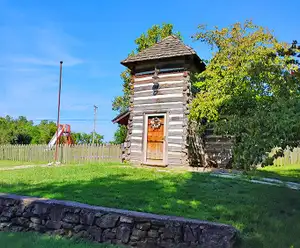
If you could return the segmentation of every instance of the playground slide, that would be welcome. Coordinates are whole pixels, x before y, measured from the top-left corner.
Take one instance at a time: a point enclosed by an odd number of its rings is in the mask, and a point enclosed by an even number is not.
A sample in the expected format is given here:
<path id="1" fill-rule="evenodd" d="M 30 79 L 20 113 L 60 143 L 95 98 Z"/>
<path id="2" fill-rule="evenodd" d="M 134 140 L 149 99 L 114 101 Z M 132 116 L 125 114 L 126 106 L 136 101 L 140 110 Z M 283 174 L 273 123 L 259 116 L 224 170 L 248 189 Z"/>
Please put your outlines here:
<path id="1" fill-rule="evenodd" d="M 64 129 L 60 127 L 58 131 L 58 135 L 57 135 L 56 136 L 56 132 L 48 144 L 48 146 L 50 149 L 56 144 L 57 136 L 59 137 L 58 138 L 62 135 L 63 130 Z"/>

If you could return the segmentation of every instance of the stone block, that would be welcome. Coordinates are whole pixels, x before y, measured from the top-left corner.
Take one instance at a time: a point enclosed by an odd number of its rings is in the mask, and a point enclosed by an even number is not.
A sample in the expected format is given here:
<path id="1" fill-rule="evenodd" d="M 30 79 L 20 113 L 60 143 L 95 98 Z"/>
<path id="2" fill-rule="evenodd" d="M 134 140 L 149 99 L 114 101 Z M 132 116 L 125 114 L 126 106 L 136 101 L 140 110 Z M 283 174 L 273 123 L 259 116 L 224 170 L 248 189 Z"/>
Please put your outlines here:
<path id="1" fill-rule="evenodd" d="M 197 239 L 197 232 L 188 225 L 186 225 L 184 229 L 184 239 L 183 237 L 184 242 L 193 242 L 197 241 L 198 237 Z"/>
<path id="2" fill-rule="evenodd" d="M 120 239 L 122 243 L 126 244 L 128 243 L 130 238 L 131 232 L 132 231 L 130 226 L 125 224 L 121 224 L 117 229 L 116 233 L 116 237 L 119 241 Z"/>
<path id="3" fill-rule="evenodd" d="M 92 226 L 94 222 L 95 217 L 95 213 L 92 212 L 82 211 L 80 217 L 80 223 L 84 225 L 87 225 Z"/>
<path id="4" fill-rule="evenodd" d="M 74 227 L 74 231 L 77 232 L 79 232 L 85 230 L 85 226 L 83 225 L 78 225 Z"/>
<path id="5" fill-rule="evenodd" d="M 70 229 L 68 230 L 73 229 L 74 225 L 75 224 L 65 222 L 61 222 L 62 224 L 62 228 L 66 229 Z"/>
<path id="6" fill-rule="evenodd" d="M 180 225 L 176 225 L 176 223 L 173 223 L 173 225 L 167 224 L 165 228 L 162 229 L 162 239 L 172 239 L 176 238 L 179 242 L 182 236 L 182 229 Z"/>
<path id="7" fill-rule="evenodd" d="M 63 208 L 61 207 L 54 207 L 56 208 L 52 208 L 50 212 L 50 219 L 53 221 L 58 221 L 62 220 L 63 214 Z"/>
<path id="8" fill-rule="evenodd" d="M 64 222 L 75 224 L 78 224 L 80 220 L 80 218 L 78 214 L 67 213 L 63 219 Z"/>
<path id="9" fill-rule="evenodd" d="M 147 223 L 138 223 L 136 226 L 136 228 L 141 230 L 146 231 L 150 230 L 151 224 L 150 222 L 145 222 Z"/>
<path id="10" fill-rule="evenodd" d="M 8 208 L 4 210 L 3 209 L 2 216 L 4 217 L 11 218 L 15 216 L 15 210 L 12 208 Z"/>
<path id="11" fill-rule="evenodd" d="M 16 217 L 18 218 L 13 218 L 15 219 L 11 220 L 12 223 L 18 225 L 26 227 L 28 227 L 30 222 L 27 218 L 21 217 Z"/>
<path id="12" fill-rule="evenodd" d="M 12 224 L 7 222 L 4 222 L 0 223 L 0 230 L 2 230 L 7 227 L 11 225 Z"/>
<path id="13" fill-rule="evenodd" d="M 147 236 L 151 238 L 158 238 L 159 236 L 159 234 L 157 230 L 150 230 L 149 229 L 148 234 Z"/>
<path id="14" fill-rule="evenodd" d="M 28 218 L 35 216 L 31 211 L 25 211 L 22 215 L 23 217 Z"/>
<path id="15" fill-rule="evenodd" d="M 101 242 L 102 240 L 102 229 L 94 226 L 90 227 L 89 226 L 88 232 L 96 242 Z"/>
<path id="16" fill-rule="evenodd" d="M 88 238 L 89 237 L 89 233 L 87 231 L 83 230 L 79 232 L 74 234 L 73 237 L 75 239 L 81 239 Z"/>
<path id="17" fill-rule="evenodd" d="M 111 241 L 111 240 L 116 238 L 116 233 L 109 229 L 107 229 L 103 231 L 102 235 L 102 239 L 104 242 Z"/>
<path id="18" fill-rule="evenodd" d="M 42 222 L 42 220 L 36 217 L 32 217 L 31 216 L 30 221 L 36 224 L 41 224 Z"/>
<path id="19" fill-rule="evenodd" d="M 34 215 L 41 216 L 47 214 L 48 210 L 50 206 L 45 204 L 39 203 L 38 203 L 34 205 L 32 212 Z"/>
<path id="20" fill-rule="evenodd" d="M 46 229 L 46 227 L 42 225 L 36 224 L 31 222 L 29 225 L 29 228 L 38 232 L 44 232 Z"/>
<path id="21" fill-rule="evenodd" d="M 2 216 L 0 218 L 0 222 L 7 222 L 12 218 Z"/>
<path id="22" fill-rule="evenodd" d="M 130 224 L 134 223 L 134 219 L 131 217 L 125 216 L 121 216 L 120 219 L 121 224 L 122 223 L 126 223 Z"/>
<path id="23" fill-rule="evenodd" d="M 116 226 L 118 219 L 119 221 L 119 216 L 112 214 L 107 214 L 101 217 L 96 219 L 96 225 L 102 228 L 112 228 Z"/>
<path id="24" fill-rule="evenodd" d="M 146 231 L 141 230 L 137 229 L 133 229 L 132 234 L 130 239 L 134 241 L 138 241 L 145 238 L 147 233 Z"/>
<path id="25" fill-rule="evenodd" d="M 47 228 L 52 229 L 60 229 L 62 225 L 63 224 L 59 221 L 48 220 L 45 225 Z"/>

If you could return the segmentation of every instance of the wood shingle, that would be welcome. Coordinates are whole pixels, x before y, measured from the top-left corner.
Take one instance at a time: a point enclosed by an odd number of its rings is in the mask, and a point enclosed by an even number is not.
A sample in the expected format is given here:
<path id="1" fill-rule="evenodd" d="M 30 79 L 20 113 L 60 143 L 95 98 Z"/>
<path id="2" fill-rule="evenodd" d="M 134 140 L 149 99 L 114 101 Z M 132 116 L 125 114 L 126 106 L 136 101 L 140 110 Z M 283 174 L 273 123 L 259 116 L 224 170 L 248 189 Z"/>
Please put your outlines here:
<path id="1" fill-rule="evenodd" d="M 143 61 L 147 61 L 157 59 L 162 59 L 181 56 L 194 56 L 198 57 L 195 51 L 191 48 L 184 44 L 183 43 L 179 38 L 173 35 L 171 35 L 152 46 L 142 51 L 135 55 L 129 57 L 122 61 L 121 60 L 121 64 L 126 65 L 130 63 L 138 62 Z"/>

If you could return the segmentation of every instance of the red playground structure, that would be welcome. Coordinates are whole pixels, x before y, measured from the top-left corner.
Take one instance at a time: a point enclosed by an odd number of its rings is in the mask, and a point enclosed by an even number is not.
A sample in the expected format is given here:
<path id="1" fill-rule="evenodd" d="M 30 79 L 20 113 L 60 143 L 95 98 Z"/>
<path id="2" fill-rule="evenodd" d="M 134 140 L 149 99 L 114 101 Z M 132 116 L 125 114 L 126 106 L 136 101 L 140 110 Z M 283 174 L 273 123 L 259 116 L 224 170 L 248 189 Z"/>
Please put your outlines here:
<path id="1" fill-rule="evenodd" d="M 69 124 L 60 124 L 58 130 L 54 135 L 48 144 L 48 146 L 51 150 L 56 143 L 58 139 L 60 142 L 61 143 L 70 145 L 74 143 L 73 142 L 71 135 L 71 128 Z M 61 140 L 60 138 L 62 137 L 66 137 L 61 141 Z"/>

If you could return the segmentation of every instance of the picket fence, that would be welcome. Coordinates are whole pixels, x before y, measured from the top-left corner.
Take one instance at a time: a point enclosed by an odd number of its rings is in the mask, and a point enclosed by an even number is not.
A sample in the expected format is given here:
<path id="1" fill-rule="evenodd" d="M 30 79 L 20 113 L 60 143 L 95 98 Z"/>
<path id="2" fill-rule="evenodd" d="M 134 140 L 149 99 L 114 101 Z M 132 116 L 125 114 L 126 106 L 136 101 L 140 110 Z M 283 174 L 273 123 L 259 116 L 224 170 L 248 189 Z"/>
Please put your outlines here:
<path id="1" fill-rule="evenodd" d="M 292 150 L 288 149 L 287 148 L 284 152 L 284 156 L 282 157 L 278 157 L 278 158 L 274 160 L 274 165 L 279 166 L 289 165 L 294 164 L 292 165 L 299 164 L 300 164 L 300 147 L 297 147 Z"/>
<path id="2" fill-rule="evenodd" d="M 121 154 L 122 154 L 120 145 L 112 145 L 107 144 L 103 145 L 59 145 L 58 150 L 58 160 L 62 163 L 86 163 L 109 162 L 121 162 Z M 47 163 L 55 161 L 55 148 L 49 149 L 48 145 L 0 145 L 0 160 L 7 160 L 28 162 L 43 163 Z"/>

